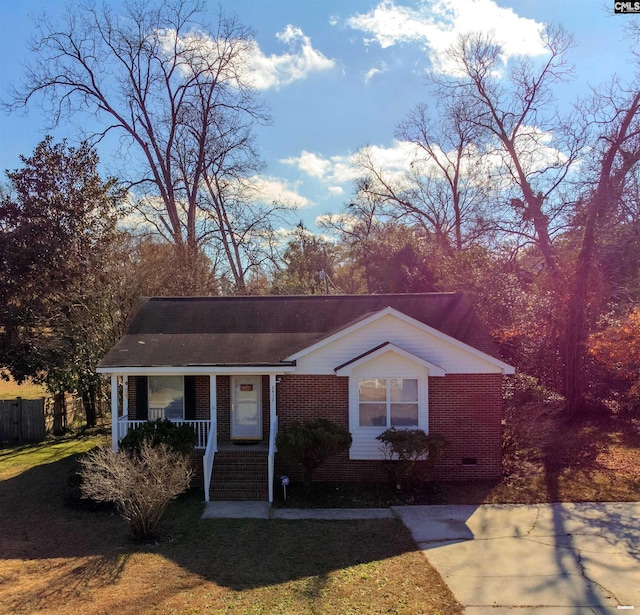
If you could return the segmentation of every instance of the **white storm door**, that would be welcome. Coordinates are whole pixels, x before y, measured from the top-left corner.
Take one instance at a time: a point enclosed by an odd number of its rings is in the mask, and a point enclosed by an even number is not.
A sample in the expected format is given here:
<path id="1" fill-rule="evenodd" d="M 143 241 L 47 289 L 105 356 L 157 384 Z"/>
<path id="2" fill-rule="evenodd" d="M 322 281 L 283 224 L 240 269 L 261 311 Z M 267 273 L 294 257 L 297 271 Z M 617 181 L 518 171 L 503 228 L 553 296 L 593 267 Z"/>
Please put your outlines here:
<path id="1" fill-rule="evenodd" d="M 242 440 L 262 440 L 261 381 L 261 377 L 250 376 L 242 377 L 232 377 L 231 434 L 231 439 Z"/>

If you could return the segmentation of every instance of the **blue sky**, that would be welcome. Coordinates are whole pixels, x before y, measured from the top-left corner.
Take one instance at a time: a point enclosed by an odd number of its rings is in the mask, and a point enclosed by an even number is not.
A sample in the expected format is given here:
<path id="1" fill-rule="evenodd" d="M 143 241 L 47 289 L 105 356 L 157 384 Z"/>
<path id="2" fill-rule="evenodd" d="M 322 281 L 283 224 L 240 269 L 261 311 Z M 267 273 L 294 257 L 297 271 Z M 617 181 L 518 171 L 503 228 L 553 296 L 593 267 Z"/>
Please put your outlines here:
<path id="1" fill-rule="evenodd" d="M 456 0 L 244 0 L 209 1 L 212 20 L 220 4 L 225 13 L 235 13 L 243 24 L 254 30 L 257 44 L 253 76 L 272 112 L 273 125 L 258 130 L 260 152 L 266 163 L 264 174 L 255 178 L 266 200 L 276 197 L 300 208 L 293 217 L 313 229 L 319 216 L 338 212 L 351 197 L 354 174 L 352 158 L 363 146 L 375 147 L 380 160 L 392 164 L 400 158 L 393 129 L 418 102 L 429 102 L 423 76 L 428 69 L 447 71 L 441 53 L 458 33 L 474 29 L 494 29 L 497 38 L 513 53 L 537 56 L 537 36 L 544 22 L 561 23 L 577 40 L 570 59 L 576 66 L 575 80 L 557 92 L 561 103 L 568 106 L 579 95 L 587 95 L 589 86 L 608 80 L 614 72 L 630 76 L 628 43 L 624 39 L 624 26 L 637 16 L 612 15 L 613 0 Z M 45 8 L 54 17 L 62 12 L 65 3 L 57 0 L 0 1 L 0 58 L 0 92 L 6 93 L 8 84 L 19 81 L 28 55 L 27 43 L 34 30 L 31 18 Z M 46 121 L 35 104 L 26 113 L 0 114 L 0 170 L 20 167 L 19 154 L 29 155 L 46 133 Z M 75 136 L 74 127 L 65 124 L 52 134 L 58 138 Z M 113 153 L 106 143 L 97 150 L 106 168 Z"/>

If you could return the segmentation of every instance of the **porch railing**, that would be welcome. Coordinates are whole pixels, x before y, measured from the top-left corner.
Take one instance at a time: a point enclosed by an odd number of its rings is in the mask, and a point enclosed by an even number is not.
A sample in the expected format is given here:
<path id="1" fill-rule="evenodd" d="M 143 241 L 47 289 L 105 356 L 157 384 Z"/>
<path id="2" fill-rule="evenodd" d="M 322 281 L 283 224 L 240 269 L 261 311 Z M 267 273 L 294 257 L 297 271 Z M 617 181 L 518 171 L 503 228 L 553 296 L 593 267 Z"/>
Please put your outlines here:
<path id="1" fill-rule="evenodd" d="M 274 460 L 276 449 L 276 437 L 278 429 L 278 419 L 279 418 L 275 417 L 270 427 L 268 458 L 268 484 L 269 502 L 273 503 L 274 489 Z"/>
<path id="2" fill-rule="evenodd" d="M 214 460 L 217 449 L 217 427 L 215 419 L 211 424 L 206 449 L 203 457 L 204 489 L 205 502 L 210 502 L 210 487 Z"/>
<path id="3" fill-rule="evenodd" d="M 206 449 L 208 443 L 209 435 L 211 431 L 211 420 L 173 420 L 178 424 L 187 424 L 191 426 L 196 434 L 196 441 L 195 448 L 200 449 Z M 144 420 L 129 420 L 125 417 L 118 419 L 118 442 L 127 434 L 130 429 L 134 429 L 142 425 L 148 421 Z"/>

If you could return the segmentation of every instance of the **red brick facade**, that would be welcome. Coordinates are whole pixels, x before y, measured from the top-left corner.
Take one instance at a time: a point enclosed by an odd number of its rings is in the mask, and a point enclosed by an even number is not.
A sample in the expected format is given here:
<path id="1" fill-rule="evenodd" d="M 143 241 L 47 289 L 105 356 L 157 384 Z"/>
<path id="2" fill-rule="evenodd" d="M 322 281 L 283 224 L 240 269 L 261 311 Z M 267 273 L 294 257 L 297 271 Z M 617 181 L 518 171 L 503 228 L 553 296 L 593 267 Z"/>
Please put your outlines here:
<path id="1" fill-rule="evenodd" d="M 429 428 L 431 433 L 440 433 L 446 438 L 447 442 L 436 468 L 436 476 L 441 479 L 498 478 L 502 472 L 502 374 L 451 374 L 441 378 L 429 378 Z"/>
<path id="2" fill-rule="evenodd" d="M 500 477 L 502 470 L 501 446 L 502 436 L 502 374 L 451 374 L 429 379 L 428 394 L 429 432 L 443 435 L 447 441 L 435 470 L 435 477 L 445 480 L 455 480 Z M 284 426 L 295 421 L 302 422 L 320 417 L 325 418 L 345 428 L 349 428 L 348 378 L 328 375 L 283 375 L 278 377 L 277 393 L 277 409 L 279 425 Z M 329 461 L 317 471 L 315 479 L 321 481 L 379 481 L 387 479 L 383 462 L 374 460 L 368 461 L 350 460 L 346 453 Z M 230 440 L 231 376 L 217 376 L 217 402 L 218 442 L 223 443 Z M 205 375 L 196 378 L 196 418 L 209 419 L 209 377 Z M 262 395 L 263 439 L 268 441 L 270 409 L 269 377 L 265 375 L 262 379 Z M 276 476 L 285 473 L 295 480 L 302 478 L 302 469 L 284 459 L 276 459 Z M 129 380 L 129 417 L 135 420 L 135 378 Z"/>
<path id="3" fill-rule="evenodd" d="M 435 470 L 435 476 L 443 480 L 455 480 L 499 477 L 502 471 L 502 374 L 451 374 L 444 377 L 429 379 L 429 432 L 443 434 L 447 442 Z M 305 421 L 320 417 L 328 419 L 349 430 L 349 378 L 335 376 L 288 376 L 281 376 L 278 388 L 278 418 L 280 426 L 295 421 Z M 318 470 L 317 481 L 369 481 L 386 480 L 386 471 L 382 462 L 350 460 L 347 453 L 330 461 Z M 294 478 L 301 478 L 301 470 L 292 471 L 291 464 L 278 463 L 276 472 L 287 471 Z"/>

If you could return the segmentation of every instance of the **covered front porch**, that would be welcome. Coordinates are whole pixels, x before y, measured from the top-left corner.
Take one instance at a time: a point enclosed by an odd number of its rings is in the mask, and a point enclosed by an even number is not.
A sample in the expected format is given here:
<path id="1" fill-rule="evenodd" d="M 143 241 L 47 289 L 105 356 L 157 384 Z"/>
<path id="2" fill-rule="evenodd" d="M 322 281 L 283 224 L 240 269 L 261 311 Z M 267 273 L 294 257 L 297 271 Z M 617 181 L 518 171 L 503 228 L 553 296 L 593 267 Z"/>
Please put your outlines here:
<path id="1" fill-rule="evenodd" d="M 258 455 L 266 460 L 266 472 L 251 472 L 250 480 L 254 486 L 259 475 L 260 489 L 255 490 L 257 499 L 273 500 L 275 440 L 278 428 L 277 411 L 277 383 L 282 371 L 260 372 L 254 369 L 234 370 L 223 368 L 214 372 L 201 370 L 190 371 L 162 368 L 146 368 L 144 372 L 131 370 L 123 373 L 109 372 L 111 388 L 112 432 L 112 449 L 118 450 L 120 441 L 129 431 L 147 422 L 163 418 L 176 423 L 189 425 L 194 429 L 196 453 L 202 460 L 204 499 L 208 502 L 214 496 L 217 500 L 230 491 L 212 483 L 228 472 L 222 466 L 231 459 L 238 469 L 250 466 Z M 247 460 L 240 460 L 239 456 L 248 451 L 252 453 Z M 230 458 L 229 453 L 235 450 L 238 454 Z"/>

